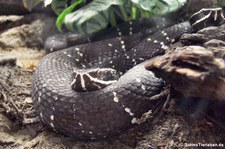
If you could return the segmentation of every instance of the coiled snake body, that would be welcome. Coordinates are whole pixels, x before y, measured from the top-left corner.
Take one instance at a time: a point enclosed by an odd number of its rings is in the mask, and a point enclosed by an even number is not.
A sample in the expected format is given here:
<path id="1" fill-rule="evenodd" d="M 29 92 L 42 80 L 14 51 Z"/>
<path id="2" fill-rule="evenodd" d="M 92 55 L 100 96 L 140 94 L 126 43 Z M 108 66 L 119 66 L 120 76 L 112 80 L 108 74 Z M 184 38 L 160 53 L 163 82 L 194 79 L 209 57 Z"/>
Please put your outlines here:
<path id="1" fill-rule="evenodd" d="M 114 38 L 76 46 L 48 54 L 41 60 L 34 75 L 32 96 L 35 109 L 39 116 L 42 122 L 53 129 L 66 135 L 83 139 L 97 139 L 111 136 L 129 128 L 134 124 L 138 124 L 142 122 L 146 115 L 150 115 L 157 106 L 160 100 L 153 100 L 151 97 L 159 93 L 164 85 L 163 80 L 156 78 L 152 72 L 145 70 L 144 65 L 146 60 L 163 53 L 168 48 L 170 44 L 174 42 L 185 32 L 189 32 L 191 29 L 189 22 L 184 22 L 164 29 L 156 32 L 142 40 L 143 35 L 137 33 L 132 36 Z M 203 19 L 197 23 L 203 22 L 205 23 Z M 121 31 L 117 29 L 120 35 Z"/>

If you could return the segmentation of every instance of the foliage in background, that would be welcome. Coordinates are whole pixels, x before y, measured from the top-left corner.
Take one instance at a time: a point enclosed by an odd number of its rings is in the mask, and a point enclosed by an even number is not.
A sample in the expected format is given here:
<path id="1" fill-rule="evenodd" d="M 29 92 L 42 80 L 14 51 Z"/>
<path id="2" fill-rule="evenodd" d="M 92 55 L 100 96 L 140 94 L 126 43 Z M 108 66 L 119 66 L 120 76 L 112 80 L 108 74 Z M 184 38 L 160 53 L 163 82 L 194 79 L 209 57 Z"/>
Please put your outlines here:
<path id="1" fill-rule="evenodd" d="M 225 6 L 225 0 L 217 0 L 219 6 Z"/>
<path id="2" fill-rule="evenodd" d="M 28 9 L 32 9 L 35 6 L 42 1 L 44 1 L 45 5 L 51 4 L 51 6 L 54 11 L 58 16 L 56 23 L 56 25 L 61 32 L 63 23 L 67 29 L 76 33 L 86 34 L 91 34 L 96 32 L 105 28 L 109 25 L 114 26 L 123 21 L 127 21 L 132 19 L 136 19 L 140 17 L 150 17 L 155 15 L 159 15 L 171 12 L 181 7 L 185 4 L 186 0 L 94 0 L 86 5 L 87 0 L 23 0 L 25 5 Z M 77 6 L 82 7 L 77 10 Z"/>

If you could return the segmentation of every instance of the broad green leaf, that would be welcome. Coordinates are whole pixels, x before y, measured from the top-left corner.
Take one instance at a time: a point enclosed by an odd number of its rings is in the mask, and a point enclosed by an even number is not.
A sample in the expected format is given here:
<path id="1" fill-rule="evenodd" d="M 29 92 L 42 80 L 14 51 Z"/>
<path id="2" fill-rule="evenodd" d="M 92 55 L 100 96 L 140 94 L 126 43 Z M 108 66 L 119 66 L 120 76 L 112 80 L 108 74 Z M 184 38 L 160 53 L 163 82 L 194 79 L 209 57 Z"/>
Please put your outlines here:
<path id="1" fill-rule="evenodd" d="M 114 27 L 118 22 L 118 20 L 128 21 L 130 19 L 136 19 L 139 17 L 149 17 L 155 15 L 159 15 L 174 11 L 184 5 L 187 0 L 95 0 L 90 3 L 82 8 L 72 13 L 65 16 L 65 25 L 67 29 L 71 31 L 76 33 L 87 34 L 91 34 L 96 32 L 105 28 L 110 24 Z"/>
<path id="2" fill-rule="evenodd" d="M 53 0 L 51 6 L 53 11 L 58 15 L 60 15 L 60 13 L 61 13 L 68 7 L 67 2 L 67 0 Z"/>
<path id="3" fill-rule="evenodd" d="M 91 34 L 100 30 L 108 26 L 109 23 L 113 24 L 111 25 L 116 25 L 116 17 L 127 17 L 127 14 L 125 9 L 123 5 L 124 4 L 124 0 L 113 0 L 109 1 L 103 0 L 94 0 L 94 1 L 90 3 L 82 8 L 70 14 L 66 15 L 65 20 L 65 25 L 67 29 L 76 33 L 87 34 Z M 116 9 L 117 13 L 114 13 Z"/>
<path id="4" fill-rule="evenodd" d="M 59 31 L 62 31 L 62 26 L 64 22 L 65 16 L 73 11 L 77 6 L 83 2 L 83 0 L 78 0 L 69 7 L 64 10 L 58 17 L 56 23 L 56 25 Z"/>
<path id="5" fill-rule="evenodd" d="M 167 13 L 173 11 L 177 10 L 179 8 L 185 4 L 186 0 L 131 0 L 133 4 L 141 10 L 143 11 L 150 12 L 156 15 L 159 15 Z"/>

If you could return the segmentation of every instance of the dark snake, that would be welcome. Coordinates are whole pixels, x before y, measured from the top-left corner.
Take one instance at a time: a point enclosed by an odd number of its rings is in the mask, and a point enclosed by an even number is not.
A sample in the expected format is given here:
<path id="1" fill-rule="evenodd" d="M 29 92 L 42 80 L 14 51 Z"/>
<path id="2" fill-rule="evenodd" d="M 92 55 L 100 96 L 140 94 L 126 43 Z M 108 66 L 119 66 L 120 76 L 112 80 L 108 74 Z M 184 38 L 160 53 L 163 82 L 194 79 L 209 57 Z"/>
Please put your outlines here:
<path id="1" fill-rule="evenodd" d="M 160 93 L 164 85 L 163 80 L 155 77 L 152 72 L 145 70 L 144 65 L 150 59 L 165 52 L 169 47 L 173 43 L 184 33 L 199 29 L 211 25 L 218 25 L 224 18 L 222 9 L 218 8 L 214 9 L 205 9 L 198 12 L 193 15 L 190 20 L 192 27 L 189 22 L 185 22 L 161 29 L 164 26 L 156 26 L 155 22 L 153 18 L 149 24 L 152 29 L 144 33 L 139 33 L 127 32 L 133 36 L 124 36 L 83 44 L 48 54 L 41 60 L 34 75 L 32 90 L 32 98 L 34 103 L 34 107 L 41 121 L 54 130 L 68 136 L 83 139 L 99 139 L 109 137 L 118 134 L 131 127 L 135 124 L 139 124 L 157 108 L 160 101 L 152 97 Z M 122 35 L 122 29 L 116 28 L 117 34 Z M 168 22 L 163 19 L 160 21 Z M 132 21 L 128 24 L 132 25 Z"/>

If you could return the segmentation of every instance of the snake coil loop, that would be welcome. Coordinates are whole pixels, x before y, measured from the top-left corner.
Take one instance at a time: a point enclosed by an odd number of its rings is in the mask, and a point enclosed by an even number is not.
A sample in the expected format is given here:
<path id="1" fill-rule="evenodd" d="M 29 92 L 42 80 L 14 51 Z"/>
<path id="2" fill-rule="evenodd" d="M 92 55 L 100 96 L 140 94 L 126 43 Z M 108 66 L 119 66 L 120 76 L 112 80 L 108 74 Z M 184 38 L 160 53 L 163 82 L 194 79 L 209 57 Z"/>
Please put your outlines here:
<path id="1" fill-rule="evenodd" d="M 96 139 L 105 138 L 119 133 L 131 127 L 135 124 L 139 124 L 145 120 L 147 116 L 151 115 L 152 111 L 159 106 L 160 99 L 157 100 L 149 97 L 159 94 L 165 84 L 162 79 L 156 78 L 152 72 L 145 70 L 144 66 L 146 61 L 157 55 L 163 54 L 168 49 L 170 45 L 178 39 L 183 33 L 192 31 L 189 22 L 185 22 L 161 29 L 166 25 L 156 26 L 157 22 L 152 19 L 148 25 L 153 28 L 144 35 L 141 33 L 135 33 L 131 36 L 121 36 L 123 30 L 116 27 L 119 37 L 76 46 L 72 47 L 48 54 L 41 60 L 34 75 L 32 87 L 32 97 L 35 109 L 42 122 L 56 131 L 72 137 L 83 139 Z M 225 20 L 221 8 L 214 9 L 204 9 L 196 13 L 192 16 L 190 21 L 195 30 L 210 25 L 219 24 Z M 130 29 L 128 33 L 135 30 L 132 27 L 133 22 L 126 23 Z M 160 18 L 158 21 L 167 23 L 170 21 Z"/>

